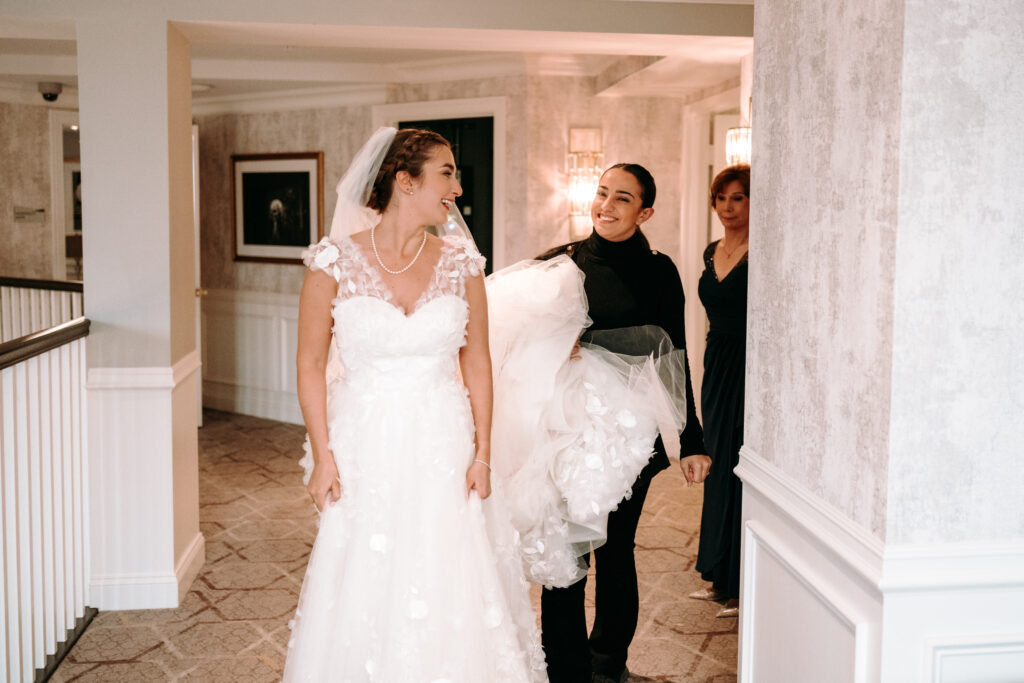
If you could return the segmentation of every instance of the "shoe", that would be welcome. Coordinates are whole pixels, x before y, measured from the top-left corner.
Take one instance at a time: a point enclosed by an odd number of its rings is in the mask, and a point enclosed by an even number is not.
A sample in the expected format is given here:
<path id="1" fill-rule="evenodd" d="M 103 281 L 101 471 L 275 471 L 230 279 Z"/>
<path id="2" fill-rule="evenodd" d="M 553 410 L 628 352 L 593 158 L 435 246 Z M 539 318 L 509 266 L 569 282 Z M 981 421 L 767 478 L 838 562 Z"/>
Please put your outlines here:
<path id="1" fill-rule="evenodd" d="M 716 614 L 716 618 L 733 618 L 738 617 L 739 611 L 739 607 L 725 607 Z"/>
<path id="2" fill-rule="evenodd" d="M 708 601 L 720 601 L 725 599 L 725 593 L 712 588 L 706 588 L 689 593 L 688 597 L 692 599 Z"/>
<path id="3" fill-rule="evenodd" d="M 628 669 L 624 668 L 617 676 L 612 676 L 596 673 L 592 677 L 592 683 L 627 683 L 629 677 L 629 673 Z"/>

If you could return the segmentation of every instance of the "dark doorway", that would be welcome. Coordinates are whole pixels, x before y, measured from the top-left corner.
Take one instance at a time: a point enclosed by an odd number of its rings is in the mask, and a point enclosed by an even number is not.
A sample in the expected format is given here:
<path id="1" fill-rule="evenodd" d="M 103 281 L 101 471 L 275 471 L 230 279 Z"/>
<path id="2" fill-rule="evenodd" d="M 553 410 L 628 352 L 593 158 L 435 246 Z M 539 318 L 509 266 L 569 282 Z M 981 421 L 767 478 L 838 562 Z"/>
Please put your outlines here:
<path id="1" fill-rule="evenodd" d="M 487 117 L 411 121 L 401 121 L 398 128 L 421 128 L 431 130 L 443 136 L 452 143 L 452 148 L 463 192 L 457 203 L 478 247 L 487 260 L 486 273 L 492 272 L 493 250 L 493 117 Z"/>

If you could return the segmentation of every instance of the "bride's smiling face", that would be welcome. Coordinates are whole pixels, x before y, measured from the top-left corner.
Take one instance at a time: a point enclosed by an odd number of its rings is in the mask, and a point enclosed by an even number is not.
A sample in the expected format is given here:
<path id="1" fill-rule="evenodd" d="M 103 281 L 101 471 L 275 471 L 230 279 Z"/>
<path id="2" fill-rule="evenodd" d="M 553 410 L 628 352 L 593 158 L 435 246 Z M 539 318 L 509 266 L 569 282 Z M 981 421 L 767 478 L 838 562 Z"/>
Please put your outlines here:
<path id="1" fill-rule="evenodd" d="M 454 204 L 455 198 L 462 195 L 462 188 L 457 178 L 454 158 L 451 149 L 444 145 L 437 145 L 423 165 L 420 175 L 411 183 L 413 194 L 407 198 L 419 208 L 426 225 L 438 225 L 444 223 L 447 219 L 449 208 Z"/>
<path id="2" fill-rule="evenodd" d="M 605 172 L 601 179 L 591 207 L 591 214 L 596 233 L 609 241 L 617 242 L 626 240 L 634 234 L 638 226 L 653 215 L 653 208 L 643 208 L 643 190 L 638 180 L 630 173 L 621 168 L 612 168 Z"/>

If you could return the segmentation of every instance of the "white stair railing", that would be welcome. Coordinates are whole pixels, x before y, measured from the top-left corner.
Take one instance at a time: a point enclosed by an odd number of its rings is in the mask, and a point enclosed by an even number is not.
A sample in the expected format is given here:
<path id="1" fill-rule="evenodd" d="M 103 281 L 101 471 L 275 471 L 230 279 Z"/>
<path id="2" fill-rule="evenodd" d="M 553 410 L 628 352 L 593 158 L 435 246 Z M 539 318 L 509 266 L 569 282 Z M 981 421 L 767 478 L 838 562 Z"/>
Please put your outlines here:
<path id="1" fill-rule="evenodd" d="M 90 321 L 80 318 L 0 345 L 0 516 L 2 520 L 2 552 L 0 559 L 0 593 L 5 607 L 0 624 L 0 677 L 8 681 L 29 682 L 54 668 L 61 648 L 95 611 L 87 608 L 89 557 L 84 379 L 86 370 L 85 345 Z"/>

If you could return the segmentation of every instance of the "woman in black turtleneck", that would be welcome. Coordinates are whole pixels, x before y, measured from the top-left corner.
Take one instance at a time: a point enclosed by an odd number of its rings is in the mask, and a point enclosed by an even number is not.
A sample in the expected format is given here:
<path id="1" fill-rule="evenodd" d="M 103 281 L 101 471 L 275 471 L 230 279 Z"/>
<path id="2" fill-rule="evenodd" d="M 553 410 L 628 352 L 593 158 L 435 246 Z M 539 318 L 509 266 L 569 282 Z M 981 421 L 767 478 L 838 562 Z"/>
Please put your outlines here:
<path id="1" fill-rule="evenodd" d="M 603 173 L 591 210 L 595 230 L 588 239 L 560 247 L 542 255 L 542 260 L 567 253 L 586 276 L 584 282 L 592 324 L 581 340 L 586 341 L 591 331 L 657 324 L 668 334 L 676 348 L 685 350 L 684 295 L 678 271 L 669 257 L 651 249 L 639 226 L 653 215 L 656 187 L 649 171 L 637 164 L 616 164 Z M 542 636 L 551 683 L 621 682 L 627 680 L 627 650 L 637 628 L 639 601 L 633 548 L 637 525 L 652 476 L 670 465 L 659 436 L 652 458 L 635 482 L 630 498 L 609 515 L 606 543 L 595 551 L 596 573 L 595 621 L 591 635 L 587 634 L 584 605 L 585 578 L 566 588 L 544 589 L 542 596 Z M 687 362 L 685 391 L 687 407 L 686 427 L 680 437 L 681 467 L 688 481 L 701 482 L 706 475 L 711 462 L 704 453 L 702 429 L 696 415 Z"/>

